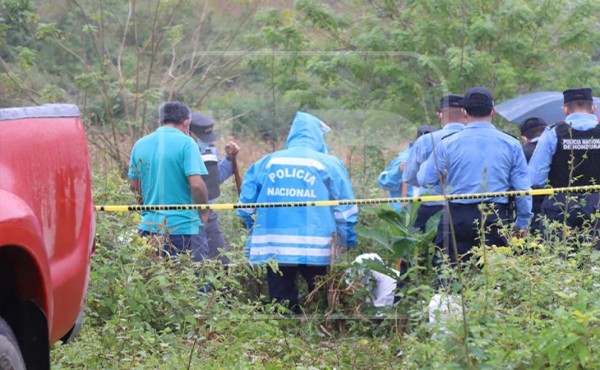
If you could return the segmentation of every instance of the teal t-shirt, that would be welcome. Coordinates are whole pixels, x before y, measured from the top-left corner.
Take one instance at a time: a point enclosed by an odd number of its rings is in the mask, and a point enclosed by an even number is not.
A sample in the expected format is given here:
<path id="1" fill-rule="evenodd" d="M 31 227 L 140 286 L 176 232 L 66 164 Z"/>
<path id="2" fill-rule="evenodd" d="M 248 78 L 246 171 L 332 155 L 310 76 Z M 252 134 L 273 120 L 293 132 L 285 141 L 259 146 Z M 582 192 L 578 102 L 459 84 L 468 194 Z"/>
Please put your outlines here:
<path id="1" fill-rule="evenodd" d="M 208 174 L 198 147 L 193 139 L 174 127 L 160 127 L 153 133 L 142 138 L 135 143 L 131 153 L 129 170 L 128 174 L 129 178 L 140 181 L 145 205 L 174 204 L 194 204 L 187 176 Z M 163 233 L 167 231 L 174 235 L 189 235 L 198 234 L 201 223 L 197 210 L 174 210 L 170 211 L 148 211 L 142 212 L 142 219 L 139 225 L 139 229 L 155 233 Z"/>

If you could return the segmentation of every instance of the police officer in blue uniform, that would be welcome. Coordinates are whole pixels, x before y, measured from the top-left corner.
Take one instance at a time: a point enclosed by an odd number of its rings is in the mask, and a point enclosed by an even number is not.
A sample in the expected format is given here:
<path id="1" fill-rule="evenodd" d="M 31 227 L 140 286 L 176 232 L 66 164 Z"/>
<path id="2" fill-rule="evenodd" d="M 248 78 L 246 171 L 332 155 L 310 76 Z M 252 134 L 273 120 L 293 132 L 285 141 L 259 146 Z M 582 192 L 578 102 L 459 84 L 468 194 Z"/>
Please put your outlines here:
<path id="1" fill-rule="evenodd" d="M 411 142 L 406 149 L 398 154 L 398 157 L 391 161 L 387 168 L 381 172 L 378 178 L 378 185 L 384 190 L 389 191 L 390 198 L 409 197 L 418 195 L 417 187 L 407 184 L 403 179 L 403 173 L 405 169 L 406 163 L 412 151 L 414 142 Z M 437 128 L 431 125 L 423 125 L 418 128 L 416 138 L 417 139 L 426 134 L 432 132 L 437 131 Z M 390 205 L 399 212 L 402 210 L 402 203 L 391 203 Z"/>
<path id="2" fill-rule="evenodd" d="M 533 186 L 545 186 L 548 181 L 551 187 L 563 187 L 588 185 L 600 183 L 600 126 L 595 115 L 596 107 L 593 103 L 592 88 L 574 88 L 563 91 L 564 104 L 562 108 L 566 116 L 564 123 L 556 125 L 543 133 L 529 164 L 529 170 Z M 594 214 L 599 211 L 599 192 L 594 192 L 590 194 L 582 194 L 575 197 L 575 194 L 556 194 L 552 196 L 546 196 L 542 205 L 542 214 L 551 220 L 564 221 L 566 212 L 566 224 L 572 228 L 581 228 L 585 222 L 589 222 Z M 597 219 L 592 226 L 595 231 L 599 228 Z M 596 240 L 596 248 L 600 248 L 600 241 Z"/>
<path id="3" fill-rule="evenodd" d="M 214 133 L 214 121 L 208 116 L 199 112 L 194 112 L 191 117 L 190 134 L 196 141 L 199 147 L 203 161 L 208 171 L 207 175 L 202 176 L 208 190 L 208 197 L 209 203 L 214 203 L 220 195 L 220 184 L 233 175 L 233 166 L 231 157 L 236 155 L 239 151 L 239 145 L 232 141 L 227 143 L 225 147 L 226 154 L 225 158 L 221 158 L 217 148 L 212 144 L 219 138 Z M 207 223 L 205 228 L 209 246 L 208 259 L 219 259 L 222 263 L 226 264 L 230 262 L 227 257 L 220 255 L 219 249 L 226 249 L 227 246 L 218 224 L 218 214 L 210 209 Z"/>
<path id="4" fill-rule="evenodd" d="M 530 190 L 531 185 L 523 152 L 517 139 L 495 128 L 491 122 L 495 112 L 492 95 L 486 88 L 476 87 L 466 91 L 463 102 L 466 125 L 464 129 L 441 140 L 434 153 L 420 169 L 417 177 L 420 184 L 434 186 L 440 183 L 439 178 L 445 179 L 442 184 L 447 194 L 466 194 L 488 192 L 503 192 L 511 189 L 520 190 Z M 436 243 L 449 257 L 452 263 L 470 258 L 472 247 L 480 244 L 478 228 L 475 221 L 484 222 L 486 232 L 485 239 L 487 245 L 506 245 L 507 241 L 498 233 L 498 221 L 508 222 L 508 197 L 496 197 L 483 199 L 464 199 L 449 201 L 449 208 L 445 210 L 438 228 Z M 515 225 L 515 233 L 521 236 L 526 234 L 531 216 L 531 196 L 518 196 L 516 200 L 517 215 Z M 482 203 L 496 211 L 484 214 L 478 209 Z M 450 226 L 451 221 L 456 242 L 457 256 L 451 243 L 452 238 Z"/>
<path id="5" fill-rule="evenodd" d="M 438 110 L 436 114 L 441 123 L 442 129 L 431 133 L 426 134 L 419 138 L 414 144 L 406 165 L 403 175 L 403 181 L 414 186 L 419 186 L 417 178 L 417 174 L 420 168 L 426 161 L 433 152 L 435 147 L 443 137 L 450 135 L 463 129 L 465 122 L 465 118 L 462 111 L 463 105 L 463 95 L 449 94 L 444 96 L 440 100 Z M 425 231 L 427 221 L 437 213 L 443 209 L 443 201 L 429 202 L 421 204 L 418 210 L 415 226 L 423 232 Z M 428 195 L 438 195 L 442 193 L 439 184 L 433 187 L 421 187 L 419 190 L 419 196 Z"/>

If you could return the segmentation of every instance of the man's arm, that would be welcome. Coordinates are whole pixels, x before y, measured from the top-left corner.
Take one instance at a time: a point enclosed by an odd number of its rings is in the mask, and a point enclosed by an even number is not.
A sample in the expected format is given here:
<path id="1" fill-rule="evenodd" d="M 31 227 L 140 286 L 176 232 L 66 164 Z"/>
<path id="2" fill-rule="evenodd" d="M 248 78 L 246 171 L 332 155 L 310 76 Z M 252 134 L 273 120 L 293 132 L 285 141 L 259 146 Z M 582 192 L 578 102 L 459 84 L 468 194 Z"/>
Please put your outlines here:
<path id="1" fill-rule="evenodd" d="M 357 241 L 356 236 L 355 226 L 358 220 L 358 207 L 355 205 L 338 205 L 333 207 L 333 211 L 336 223 L 337 242 L 340 247 L 349 248 L 356 246 Z M 330 183 L 330 200 L 350 200 L 355 199 L 350 179 L 346 170 L 341 161 L 336 159 L 335 166 L 330 169 L 330 176 L 335 180 Z"/>
<path id="2" fill-rule="evenodd" d="M 233 166 L 232 157 L 237 155 L 239 153 L 240 149 L 239 145 L 233 141 L 229 141 L 225 146 L 225 150 L 226 154 L 225 158 L 220 160 L 218 165 L 219 173 L 219 180 L 221 184 L 226 180 L 233 175 L 234 171 L 233 170 Z"/>
<path id="3" fill-rule="evenodd" d="M 440 177 L 443 178 L 445 174 L 446 170 L 445 156 L 444 151 L 445 150 L 443 145 L 438 145 L 436 148 L 426 161 L 421 165 L 417 175 L 417 179 L 420 186 L 434 186 L 440 183 Z"/>
<path id="4" fill-rule="evenodd" d="M 529 162 L 528 170 L 532 186 L 539 187 L 545 186 L 550 170 L 550 165 L 557 148 L 557 142 L 558 142 L 555 129 L 553 129 L 544 131 Z"/>
<path id="5" fill-rule="evenodd" d="M 255 171 L 256 163 L 251 165 L 244 177 L 239 198 L 239 203 L 255 203 L 261 190 L 261 184 L 256 180 Z M 249 230 L 253 227 L 254 221 L 253 216 L 256 212 L 256 208 L 238 208 L 235 213 L 243 219 L 247 229 Z"/>
<path id="6" fill-rule="evenodd" d="M 527 168 L 527 165 L 523 151 L 518 145 L 515 145 L 513 155 L 516 160 L 515 164 L 512 169 L 510 175 L 511 183 L 511 187 L 516 190 L 531 190 L 531 182 Z M 526 196 L 517 196 L 516 201 L 517 215 L 515 223 L 515 228 L 522 230 L 527 230 L 529 225 L 530 220 L 533 215 L 532 211 L 532 198 L 531 194 Z"/>
<path id="7" fill-rule="evenodd" d="M 426 152 L 425 148 L 426 144 L 425 140 L 428 140 L 429 134 L 423 136 L 416 141 L 413 146 L 409 156 L 406 162 L 402 178 L 403 182 L 415 186 L 419 186 L 417 178 L 417 174 L 421 165 L 427 158 L 427 156 L 423 156 Z"/>
<path id="8" fill-rule="evenodd" d="M 191 191 L 193 200 L 195 204 L 208 204 L 208 194 L 206 186 L 200 175 L 192 175 L 188 177 L 188 181 Z M 208 220 L 208 210 L 203 210 L 200 212 L 200 216 L 204 225 Z"/>
<path id="9" fill-rule="evenodd" d="M 141 205 L 143 205 L 143 197 L 141 187 L 141 183 L 139 179 L 130 179 L 130 188 L 134 194 L 136 198 L 137 203 Z"/>
<path id="10" fill-rule="evenodd" d="M 402 159 L 398 157 L 393 160 L 385 170 L 379 175 L 378 182 L 379 186 L 384 190 L 392 191 L 400 189 L 402 181 L 402 173 L 400 169 L 400 165 L 402 164 Z"/>

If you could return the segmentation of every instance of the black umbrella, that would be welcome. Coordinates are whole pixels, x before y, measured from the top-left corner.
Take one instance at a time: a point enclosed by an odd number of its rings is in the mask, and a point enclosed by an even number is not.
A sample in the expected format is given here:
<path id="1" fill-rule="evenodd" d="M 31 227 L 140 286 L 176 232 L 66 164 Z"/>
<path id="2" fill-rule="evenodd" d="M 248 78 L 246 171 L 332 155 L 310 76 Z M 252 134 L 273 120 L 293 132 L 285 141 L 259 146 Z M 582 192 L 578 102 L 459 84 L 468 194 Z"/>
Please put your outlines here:
<path id="1" fill-rule="evenodd" d="M 545 120 L 549 125 L 564 120 L 565 116 L 561 108 L 563 104 L 563 96 L 562 92 L 537 92 L 529 94 L 522 95 L 513 99 L 506 101 L 495 106 L 497 113 L 504 117 L 508 121 L 518 124 L 522 124 L 527 118 L 534 117 L 539 117 Z M 600 98 L 594 97 L 594 104 L 600 107 Z"/>

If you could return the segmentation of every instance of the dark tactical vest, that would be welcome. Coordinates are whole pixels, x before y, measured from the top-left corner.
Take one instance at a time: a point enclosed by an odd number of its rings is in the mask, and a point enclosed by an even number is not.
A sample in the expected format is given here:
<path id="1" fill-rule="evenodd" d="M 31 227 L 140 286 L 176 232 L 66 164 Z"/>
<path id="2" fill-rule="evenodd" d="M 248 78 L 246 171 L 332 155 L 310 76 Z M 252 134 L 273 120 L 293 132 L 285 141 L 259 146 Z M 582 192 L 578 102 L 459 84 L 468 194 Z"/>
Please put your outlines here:
<path id="1" fill-rule="evenodd" d="M 596 184 L 600 184 L 600 125 L 596 125 L 594 129 L 586 131 L 582 131 L 574 129 L 568 124 L 557 125 L 555 129 L 557 137 L 557 150 L 553 157 L 549 175 L 549 180 L 552 187 L 582 186 Z M 573 155 L 573 163 L 569 163 L 571 160 L 571 155 Z"/>
<path id="2" fill-rule="evenodd" d="M 211 200 L 218 198 L 220 195 L 220 180 L 218 164 L 218 159 L 217 155 L 213 153 L 209 147 L 202 152 L 202 159 L 207 169 L 208 173 L 207 175 L 202 175 L 203 180 L 207 188 L 208 194 L 208 199 Z"/>

